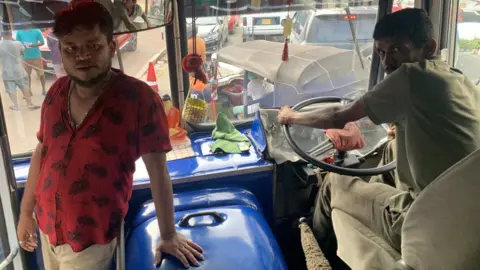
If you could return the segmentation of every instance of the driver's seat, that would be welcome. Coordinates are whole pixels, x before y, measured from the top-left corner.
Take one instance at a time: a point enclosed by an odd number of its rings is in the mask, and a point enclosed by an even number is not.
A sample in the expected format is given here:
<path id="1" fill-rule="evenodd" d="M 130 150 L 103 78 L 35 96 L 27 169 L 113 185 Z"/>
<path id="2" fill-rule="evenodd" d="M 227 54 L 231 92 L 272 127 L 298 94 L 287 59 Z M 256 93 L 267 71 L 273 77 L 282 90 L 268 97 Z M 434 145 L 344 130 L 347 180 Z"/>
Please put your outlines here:
<path id="1" fill-rule="evenodd" d="M 480 229 L 480 214 L 478 210 L 480 206 L 480 150 L 477 150 L 454 165 L 435 180 L 417 197 L 406 215 L 402 230 L 402 239 L 401 254 L 389 246 L 386 241 L 378 238 L 367 228 L 344 213 L 334 210 L 332 216 L 338 242 L 338 256 L 354 270 L 369 269 L 434 270 L 471 270 L 480 269 L 480 237 L 477 233 Z M 348 228 L 346 224 L 354 224 Z"/>

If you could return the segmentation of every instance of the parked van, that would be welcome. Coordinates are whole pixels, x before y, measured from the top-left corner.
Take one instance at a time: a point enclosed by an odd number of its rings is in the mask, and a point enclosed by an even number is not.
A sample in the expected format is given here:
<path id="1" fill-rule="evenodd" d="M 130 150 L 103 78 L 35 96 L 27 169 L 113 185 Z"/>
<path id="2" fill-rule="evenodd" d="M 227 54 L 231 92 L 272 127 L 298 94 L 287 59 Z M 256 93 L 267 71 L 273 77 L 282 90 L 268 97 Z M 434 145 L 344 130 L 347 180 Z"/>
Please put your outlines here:
<path id="1" fill-rule="evenodd" d="M 242 35 L 243 41 L 261 39 L 266 40 L 281 39 L 283 42 L 283 27 L 285 20 L 288 16 L 288 12 L 276 12 L 274 13 L 264 13 L 254 14 L 242 15 L 243 33 Z"/>

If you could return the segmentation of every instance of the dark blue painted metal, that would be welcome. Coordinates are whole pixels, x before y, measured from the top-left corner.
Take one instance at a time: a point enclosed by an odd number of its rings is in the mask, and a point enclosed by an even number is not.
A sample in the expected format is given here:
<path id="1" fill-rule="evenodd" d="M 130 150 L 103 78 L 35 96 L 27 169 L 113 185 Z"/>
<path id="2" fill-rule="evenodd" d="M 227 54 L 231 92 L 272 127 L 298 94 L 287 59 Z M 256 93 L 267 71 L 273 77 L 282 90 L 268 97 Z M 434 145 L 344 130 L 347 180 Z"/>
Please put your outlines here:
<path id="1" fill-rule="evenodd" d="M 201 266 L 194 269 L 206 269 L 210 270 L 223 269 L 233 270 L 237 269 L 262 270 L 283 270 L 287 268 L 279 247 L 267 223 L 259 211 L 247 206 L 224 206 L 204 209 L 189 210 L 177 212 L 175 218 L 177 222 L 187 214 L 199 211 L 214 211 L 218 213 L 224 218 L 223 222 L 218 222 L 210 216 L 195 217 L 190 220 L 189 226 L 183 227 L 177 225 L 177 231 L 185 235 L 202 246 L 206 260 L 201 262 Z M 126 270 L 135 269 L 157 269 L 154 264 L 154 254 L 156 243 L 161 238 L 156 218 L 152 218 L 135 229 L 127 242 L 125 251 L 128 256 L 126 262 Z M 160 268 L 165 270 L 184 269 L 178 260 L 168 256 L 163 262 Z"/>
<path id="2" fill-rule="evenodd" d="M 219 188 L 217 189 L 207 189 L 178 193 L 174 194 L 174 204 L 176 212 L 194 209 L 206 208 L 222 206 L 237 205 L 241 205 L 250 207 L 261 212 L 259 203 L 253 194 L 245 189 L 235 188 Z M 155 209 L 153 201 L 149 201 L 142 205 L 135 218 L 131 222 L 130 227 L 132 230 L 146 221 L 156 216 Z"/>
<path id="3" fill-rule="evenodd" d="M 247 168 L 273 165 L 270 162 L 263 160 L 261 154 L 260 155 L 252 145 L 249 152 L 244 154 L 231 154 L 219 156 L 209 153 L 210 145 L 213 141 L 208 133 L 191 134 L 192 147 L 196 155 L 195 157 L 171 161 L 167 163 L 171 179 L 174 181 L 178 179 L 200 176 L 208 174 L 208 175 Z M 134 185 L 141 185 L 149 182 L 148 173 L 142 160 L 136 161 L 136 171 L 134 175 Z M 29 164 L 29 160 L 14 163 L 14 170 L 17 181 L 20 184 L 25 182 L 28 174 Z M 245 134 L 250 134 L 250 129 L 240 131 Z M 266 143 L 260 141 L 259 144 Z"/>
<path id="4" fill-rule="evenodd" d="M 209 133 L 195 133 L 190 136 L 196 157 L 168 162 L 168 166 L 174 189 L 176 201 L 175 205 L 177 212 L 192 208 L 210 207 L 220 205 L 239 205 L 250 208 L 254 205 L 259 209 L 256 215 L 262 216 L 260 208 L 265 212 L 261 222 L 265 223 L 265 219 L 269 222 L 273 221 L 273 174 L 272 163 L 263 160 L 261 155 L 253 145 L 248 153 L 219 156 L 215 156 L 208 152 L 209 146 L 212 141 Z M 126 218 L 126 231 L 131 235 L 133 226 L 138 226 L 142 223 L 135 219 L 139 210 L 146 214 L 153 210 L 147 206 L 142 206 L 146 201 L 151 200 L 150 188 L 134 190 L 130 203 L 129 213 Z M 28 174 L 29 160 L 14 161 L 14 171 L 18 183 L 23 185 Z M 137 186 L 149 183 L 149 176 L 143 163 L 140 159 L 136 165 L 136 171 L 134 175 L 134 185 Z M 30 253 L 28 260 L 30 269 L 44 269 L 38 266 L 42 264 L 41 252 L 38 248 L 35 253 Z M 252 134 L 260 131 L 256 130 L 261 127 L 253 125 L 254 130 L 248 129 L 240 131 L 254 139 L 256 145 L 265 145 L 265 138 Z M 271 167 L 265 170 L 228 176 L 228 172 L 265 167 Z M 180 194 L 186 192 L 200 191 L 194 196 Z M 205 179 L 189 182 L 188 178 L 203 177 Z M 23 194 L 23 188 L 19 188 L 18 193 L 21 199 Z M 212 191 L 207 189 L 217 189 L 215 195 L 210 195 Z M 127 253 L 128 257 L 132 255 Z"/>

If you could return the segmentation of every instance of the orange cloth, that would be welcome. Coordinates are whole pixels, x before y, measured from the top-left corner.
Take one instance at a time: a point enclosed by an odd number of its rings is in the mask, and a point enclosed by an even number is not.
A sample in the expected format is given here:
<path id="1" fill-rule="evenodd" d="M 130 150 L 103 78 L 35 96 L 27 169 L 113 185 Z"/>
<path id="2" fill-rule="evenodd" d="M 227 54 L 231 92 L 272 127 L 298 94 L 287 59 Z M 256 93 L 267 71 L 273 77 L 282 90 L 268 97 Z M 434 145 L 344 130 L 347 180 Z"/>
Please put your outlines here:
<path id="1" fill-rule="evenodd" d="M 195 83 L 195 77 L 191 75 L 189 77 L 190 83 L 190 87 L 191 89 L 196 91 L 203 92 L 205 89 L 206 88 L 210 86 L 210 84 L 204 84 L 201 80 L 197 79 Z"/>
<path id="2" fill-rule="evenodd" d="M 203 61 L 205 62 L 206 60 L 206 44 L 204 40 L 200 37 L 196 36 L 195 38 L 196 42 L 196 54 L 197 54 L 201 56 Z M 189 39 L 188 40 L 188 54 L 193 54 L 193 45 L 194 39 L 193 37 Z"/>
<path id="3" fill-rule="evenodd" d="M 170 128 L 174 128 L 179 127 L 180 119 L 180 113 L 178 109 L 172 106 L 167 114 L 167 120 L 169 129 Z"/>

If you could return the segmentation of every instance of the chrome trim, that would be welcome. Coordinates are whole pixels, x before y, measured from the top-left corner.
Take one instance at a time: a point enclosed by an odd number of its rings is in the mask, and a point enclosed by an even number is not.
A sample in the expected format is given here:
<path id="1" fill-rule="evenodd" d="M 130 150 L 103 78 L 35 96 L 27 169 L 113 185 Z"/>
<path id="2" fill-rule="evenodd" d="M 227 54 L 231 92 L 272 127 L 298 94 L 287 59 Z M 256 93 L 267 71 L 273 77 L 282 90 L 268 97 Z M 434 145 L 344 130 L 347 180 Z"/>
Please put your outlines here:
<path id="1" fill-rule="evenodd" d="M 125 241 L 124 226 L 124 222 L 122 221 L 119 235 L 117 239 L 116 258 L 116 270 L 125 270 Z"/>
<path id="2" fill-rule="evenodd" d="M 209 179 L 235 176 L 250 173 L 264 172 L 266 171 L 273 170 L 274 166 L 273 164 L 269 165 L 259 166 L 255 166 L 239 169 L 225 170 L 223 171 L 192 176 L 173 179 L 171 180 L 173 185 L 178 184 L 189 183 L 196 182 Z M 136 190 L 148 188 L 150 187 L 150 182 L 146 182 L 142 183 L 134 184 L 133 190 Z"/>
<path id="3" fill-rule="evenodd" d="M 2 215 L 0 227 L 1 243 L 3 246 L 4 252 L 9 252 L 9 254 L 18 253 L 14 248 L 18 248 L 18 240 L 16 234 L 16 226 L 18 219 L 19 207 L 20 207 L 16 192 L 17 186 L 13 169 L 9 142 L 6 134 L 0 136 L 0 152 L 1 150 L 0 159 L 0 198 L 2 210 Z M 26 257 L 24 253 L 20 253 L 20 257 L 13 256 L 11 261 L 4 268 L 11 269 L 27 269 Z M 3 114 L 2 117 L 4 119 Z"/>
<path id="4" fill-rule="evenodd" d="M 4 269 L 12 263 L 14 259 L 17 255 L 19 251 L 19 247 L 17 246 L 15 247 L 14 247 L 7 257 L 0 263 L 0 270 L 2 270 Z"/>
<path id="5" fill-rule="evenodd" d="M 268 165 L 258 166 L 253 166 L 240 169 L 225 170 L 217 172 L 201 174 L 202 175 L 192 175 L 194 176 L 176 178 L 172 179 L 172 184 L 179 184 L 191 182 L 195 182 L 210 179 L 221 177 L 226 177 L 235 176 L 243 174 L 250 173 L 262 172 L 272 170 L 275 166 L 272 164 Z M 140 183 L 135 183 L 134 181 L 133 187 L 134 185 L 134 190 L 146 188 L 150 186 L 150 182 Z M 25 188 L 26 181 L 22 182 L 16 184 L 18 188 Z"/>

